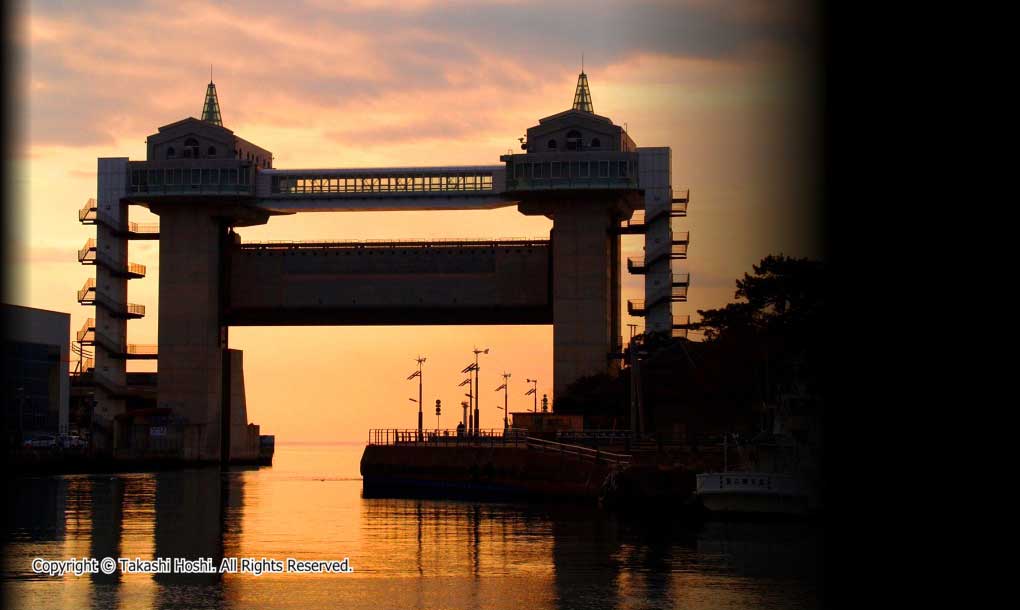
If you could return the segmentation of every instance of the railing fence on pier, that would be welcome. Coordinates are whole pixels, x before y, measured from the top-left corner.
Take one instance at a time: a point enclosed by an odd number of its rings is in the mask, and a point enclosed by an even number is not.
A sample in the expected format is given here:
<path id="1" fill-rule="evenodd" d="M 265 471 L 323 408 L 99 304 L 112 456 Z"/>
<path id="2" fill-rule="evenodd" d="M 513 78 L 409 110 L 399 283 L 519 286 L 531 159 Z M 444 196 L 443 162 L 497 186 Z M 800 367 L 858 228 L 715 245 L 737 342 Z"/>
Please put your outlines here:
<path id="1" fill-rule="evenodd" d="M 446 429 L 423 430 L 419 435 L 418 429 L 371 429 L 369 432 L 368 445 L 443 446 L 475 445 L 494 446 L 526 446 L 526 430 L 510 428 L 506 430 L 500 429 L 482 429 L 477 432 Z"/>

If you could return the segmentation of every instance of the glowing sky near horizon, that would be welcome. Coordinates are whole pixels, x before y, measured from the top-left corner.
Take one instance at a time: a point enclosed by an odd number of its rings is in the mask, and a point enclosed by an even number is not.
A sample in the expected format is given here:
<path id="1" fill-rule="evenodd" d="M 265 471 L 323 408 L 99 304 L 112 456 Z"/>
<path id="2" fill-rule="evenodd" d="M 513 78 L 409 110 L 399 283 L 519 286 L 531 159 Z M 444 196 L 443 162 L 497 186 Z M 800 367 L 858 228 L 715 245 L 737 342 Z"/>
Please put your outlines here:
<path id="1" fill-rule="evenodd" d="M 557 2 L 305 2 L 248 1 L 216 3 L 30 2 L 17 21 L 20 102 L 14 184 L 15 256 L 7 264 L 15 281 L 14 303 L 72 313 L 72 335 L 93 311 L 76 303 L 75 292 L 93 270 L 77 264 L 75 252 L 95 230 L 77 223 L 76 212 L 95 191 L 97 157 L 145 158 L 145 138 L 160 125 L 200 114 L 211 63 L 225 126 L 273 152 L 277 168 L 494 164 L 529 126 L 570 106 L 582 51 L 596 112 L 624 125 L 639 146 L 672 146 L 674 188 L 690 188 L 690 258 L 677 266 L 693 278 L 687 312 L 723 305 L 733 298 L 734 281 L 768 253 L 819 256 L 815 192 L 817 153 L 810 136 L 817 103 L 806 75 L 815 44 L 810 16 L 799 2 Z M 288 440 L 360 440 L 370 427 L 415 427 L 417 384 L 405 380 L 418 354 L 425 354 L 426 425 L 434 425 L 433 400 L 444 400 L 443 427 L 455 426 L 463 391 L 457 386 L 475 345 L 493 350 L 482 358 L 482 426 L 501 426 L 500 372 L 511 372 L 511 411 L 531 407 L 524 378 L 539 378 L 539 393 L 552 393 L 551 326 L 377 328 L 233 328 L 230 346 L 244 350 L 249 417 L 267 432 Z M 275 218 L 265 226 L 239 229 L 244 240 L 547 236 L 551 222 L 506 209 L 472 212 L 312 214 Z M 129 283 L 130 301 L 147 305 L 147 318 L 129 323 L 130 343 L 157 342 L 158 244 L 134 241 L 128 258 L 148 266 L 148 277 Z M 625 277 L 623 298 L 641 298 L 641 278 Z M 640 237 L 624 237 L 623 256 L 640 254 Z M 141 207 L 131 208 L 132 221 L 158 220 Z M 154 370 L 154 363 L 132 363 L 129 370 Z"/>

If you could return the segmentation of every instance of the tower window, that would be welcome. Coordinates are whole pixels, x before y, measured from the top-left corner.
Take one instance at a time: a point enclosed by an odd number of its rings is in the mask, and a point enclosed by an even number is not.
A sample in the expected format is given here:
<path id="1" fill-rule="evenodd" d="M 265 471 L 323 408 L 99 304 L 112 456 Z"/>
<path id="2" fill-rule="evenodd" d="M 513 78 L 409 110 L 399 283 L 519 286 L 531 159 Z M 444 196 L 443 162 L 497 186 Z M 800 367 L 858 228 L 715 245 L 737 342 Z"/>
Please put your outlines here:
<path id="1" fill-rule="evenodd" d="M 548 149 L 556 149 L 557 147 L 557 143 L 555 139 L 550 139 L 547 145 Z"/>
<path id="2" fill-rule="evenodd" d="M 193 138 L 188 138 L 184 143 L 184 157 L 199 158 L 199 144 L 197 140 Z"/>
<path id="3" fill-rule="evenodd" d="M 575 130 L 571 130 L 566 134 L 567 148 L 569 150 L 581 150 L 582 137 L 580 132 Z"/>
<path id="4" fill-rule="evenodd" d="M 209 146 L 207 150 L 207 155 L 210 157 L 215 157 L 217 152 L 215 147 L 213 146 Z"/>
<path id="5" fill-rule="evenodd" d="M 176 152 L 173 146 L 171 146 L 167 148 L 166 153 L 166 157 L 167 159 L 171 159 L 175 158 L 176 154 Z"/>
<path id="6" fill-rule="evenodd" d="M 600 139 L 598 138 L 593 138 L 590 143 L 591 148 L 598 148 L 601 146 Z"/>

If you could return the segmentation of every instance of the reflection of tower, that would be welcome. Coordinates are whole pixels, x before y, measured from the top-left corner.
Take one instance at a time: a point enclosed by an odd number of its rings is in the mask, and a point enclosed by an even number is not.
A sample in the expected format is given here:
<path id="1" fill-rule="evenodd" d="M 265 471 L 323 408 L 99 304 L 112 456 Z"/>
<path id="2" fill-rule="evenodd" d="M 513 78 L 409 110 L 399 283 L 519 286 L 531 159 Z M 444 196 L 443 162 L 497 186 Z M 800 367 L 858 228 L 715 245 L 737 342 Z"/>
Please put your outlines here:
<path id="1" fill-rule="evenodd" d="M 69 486 L 68 480 L 63 478 L 24 478 L 18 480 L 17 485 L 8 494 L 6 500 L 12 521 L 34 541 L 63 541 L 66 533 L 66 521 L 72 513 L 69 508 L 69 493 L 72 504 L 76 498 L 76 485 Z"/>
<path id="2" fill-rule="evenodd" d="M 552 514 L 549 522 L 553 539 L 552 555 L 555 596 L 559 608 L 569 608 L 595 606 L 612 608 L 621 606 L 619 558 L 621 547 L 615 520 L 600 511 L 590 508 L 590 514 L 581 515 L 576 512 Z"/>
<path id="3" fill-rule="evenodd" d="M 209 557 L 213 559 L 213 568 L 218 568 L 224 553 L 224 540 L 225 492 L 219 469 L 200 469 L 200 470 L 160 472 L 156 477 L 156 491 L 155 558 L 186 558 L 191 560 Z M 221 580 L 220 574 L 187 574 L 171 573 L 153 575 L 156 582 L 163 584 L 208 584 Z M 156 601 L 159 607 L 176 605 L 177 601 L 171 598 Z"/>
<path id="4" fill-rule="evenodd" d="M 109 557 L 117 558 L 121 556 L 121 540 L 123 528 L 123 508 L 124 492 L 123 481 L 118 477 L 97 477 L 93 479 L 91 498 L 92 503 L 91 556 L 98 559 Z M 93 583 L 118 583 L 121 578 L 119 570 L 109 575 L 101 573 L 89 575 Z M 109 604 L 103 603 L 99 607 L 116 607 L 116 603 Z"/>
<path id="5" fill-rule="evenodd" d="M 223 542 L 224 556 L 235 557 L 239 555 L 241 545 L 243 516 L 245 503 L 244 488 L 244 476 L 238 472 L 231 470 L 229 476 L 224 476 L 222 482 L 224 511 L 223 516 Z"/>

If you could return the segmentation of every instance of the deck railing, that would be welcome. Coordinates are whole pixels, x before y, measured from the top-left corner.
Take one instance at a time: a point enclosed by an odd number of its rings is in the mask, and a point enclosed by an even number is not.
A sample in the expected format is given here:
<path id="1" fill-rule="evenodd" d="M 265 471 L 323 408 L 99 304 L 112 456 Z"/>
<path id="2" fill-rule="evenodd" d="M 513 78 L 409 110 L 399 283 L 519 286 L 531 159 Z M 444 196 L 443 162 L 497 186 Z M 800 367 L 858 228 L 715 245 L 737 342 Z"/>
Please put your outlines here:
<path id="1" fill-rule="evenodd" d="M 78 343 L 87 342 L 91 343 L 94 340 L 95 328 L 95 318 L 89 317 L 85 322 L 81 328 L 76 334 L 76 339 Z"/>
<path id="2" fill-rule="evenodd" d="M 583 460 L 597 463 L 604 462 L 613 464 L 626 465 L 630 463 L 631 455 L 606 452 L 598 449 L 572 444 L 563 443 L 528 437 L 527 442 L 529 450 L 537 450 L 549 453 L 554 453 L 565 456 L 571 456 Z"/>
<path id="3" fill-rule="evenodd" d="M 129 355 L 134 355 L 139 356 L 148 355 L 153 356 L 158 355 L 158 345 L 130 344 L 128 344 L 126 353 Z"/>
<path id="4" fill-rule="evenodd" d="M 631 299 L 627 301 L 627 310 L 629 315 L 634 316 L 642 316 L 646 314 L 645 301 L 643 300 Z"/>
<path id="5" fill-rule="evenodd" d="M 547 247 L 551 244 L 548 238 L 507 237 L 491 239 L 483 238 L 441 238 L 422 240 L 367 239 L 363 240 L 271 240 L 255 242 L 243 242 L 236 247 L 242 250 L 289 250 L 312 249 L 435 249 L 468 247 L 491 248 L 511 247 L 515 248 L 528 247 Z"/>
<path id="6" fill-rule="evenodd" d="M 423 430 L 420 435 L 417 429 L 369 429 L 368 445 L 444 446 L 467 445 L 500 446 L 526 446 L 526 431 L 512 428 L 507 430 L 500 429 L 482 429 L 477 434 L 467 431 L 458 434 L 458 430 L 444 429 Z"/>
<path id="7" fill-rule="evenodd" d="M 158 235 L 159 231 L 159 223 L 143 223 L 127 222 L 128 231 L 127 232 L 131 234 L 144 235 Z"/>
<path id="8" fill-rule="evenodd" d="M 97 200 L 91 197 L 79 211 L 78 216 L 80 222 L 84 224 L 94 224 L 97 217 Z"/>

